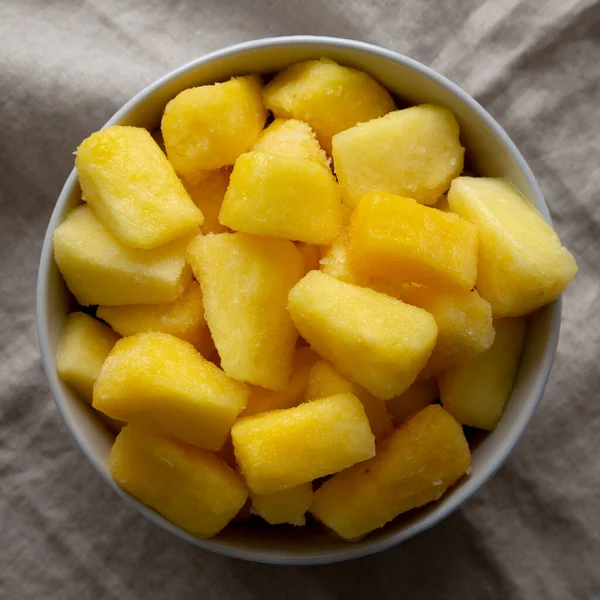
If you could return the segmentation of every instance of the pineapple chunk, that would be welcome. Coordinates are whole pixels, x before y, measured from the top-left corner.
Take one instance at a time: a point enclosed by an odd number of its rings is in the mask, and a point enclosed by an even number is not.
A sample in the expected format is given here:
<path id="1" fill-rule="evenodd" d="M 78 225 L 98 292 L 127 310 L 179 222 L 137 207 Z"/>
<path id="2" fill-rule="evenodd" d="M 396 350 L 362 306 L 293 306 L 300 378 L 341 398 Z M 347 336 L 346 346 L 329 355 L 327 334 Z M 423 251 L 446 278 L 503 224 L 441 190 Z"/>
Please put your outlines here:
<path id="1" fill-rule="evenodd" d="M 350 262 L 348 254 L 349 230 L 343 229 L 326 251 L 320 262 L 321 266 L 321 271 L 338 279 L 345 282 L 361 286 L 367 286 L 369 282 L 369 276 L 355 269 Z"/>
<path id="2" fill-rule="evenodd" d="M 330 172 L 312 161 L 301 158 L 268 154 L 260 152 L 251 152 L 241 156 L 235 164 L 219 217 L 221 223 L 237 231 L 306 242 L 312 244 L 326 244 L 332 242 L 340 229 L 342 218 L 340 195 L 337 183 Z"/>
<path id="3" fill-rule="evenodd" d="M 57 371 L 62 380 L 70 385 L 81 398 L 90 403 L 92 399 L 93 386 L 100 373 L 103 363 L 118 339 L 118 335 L 107 326 L 87 314 L 80 312 L 75 312 L 68 315 L 56 358 Z"/>
<path id="4" fill-rule="evenodd" d="M 152 331 L 168 333 L 191 343 L 205 357 L 209 356 L 215 348 L 204 318 L 204 309 L 200 285 L 192 280 L 181 297 L 172 303 L 148 305 L 99 306 L 97 312 L 97 316 L 107 322 L 117 333 L 123 336 L 129 336 L 138 333 Z"/>
<path id="5" fill-rule="evenodd" d="M 294 408 L 272 411 L 240 419 L 234 425 L 231 432 L 236 458 L 241 471 L 252 493 L 264 495 L 276 493 L 336 472 L 375 455 L 374 439 L 363 406 L 357 398 L 350 394 L 338 394 L 333 396 L 300 405 Z"/>
<path id="6" fill-rule="evenodd" d="M 496 332 L 494 343 L 487 351 L 455 369 L 446 372 L 439 377 L 440 399 L 445 409 L 449 412 L 462 424 L 487 430 L 495 429 L 510 397 L 524 345 L 526 330 L 526 319 L 522 317 L 494 320 Z"/>
<path id="7" fill-rule="evenodd" d="M 308 347 L 300 347 L 295 352 L 292 371 L 287 387 L 282 391 L 269 390 L 256 386 L 250 386 L 250 393 L 246 407 L 240 416 L 244 417 L 272 410 L 290 408 L 298 405 L 304 400 L 305 392 L 308 382 L 309 373 L 312 366 L 318 359 L 318 355 Z"/>
<path id="8" fill-rule="evenodd" d="M 126 425 L 116 439 L 110 453 L 110 471 L 117 484 L 134 497 L 157 511 L 176 525 L 201 538 L 208 538 L 214 536 L 233 519 L 246 502 L 248 492 L 240 477 L 225 463 L 213 453 L 156 433 L 138 425 Z"/>
<path id="9" fill-rule="evenodd" d="M 200 208 L 204 216 L 204 221 L 201 227 L 202 234 L 217 233 L 224 233 L 230 230 L 221 224 L 218 219 L 219 214 L 226 191 L 229 183 L 230 173 L 230 169 L 224 168 L 213 171 L 207 171 L 204 179 L 197 184 L 184 183 L 186 189 L 195 205 Z"/>
<path id="10" fill-rule="evenodd" d="M 138 334 L 119 340 L 106 360 L 94 387 L 93 406 L 110 417 L 143 425 L 186 442 L 212 450 L 221 449 L 234 422 L 246 403 L 248 394 L 246 386 L 229 378 L 217 367 L 202 357 L 191 344 L 166 333 L 150 332 Z"/>
<path id="11" fill-rule="evenodd" d="M 429 361 L 419 376 L 420 381 L 436 376 L 445 371 L 468 361 L 489 348 L 494 340 L 494 332 L 491 307 L 476 291 L 453 292 L 433 290 L 429 288 L 406 285 L 388 285 L 378 278 L 373 286 L 377 291 L 386 293 L 407 303 L 425 310 L 435 318 L 438 329 L 437 342 Z"/>
<path id="12" fill-rule="evenodd" d="M 377 398 L 360 386 L 351 382 L 338 373 L 332 365 L 326 361 L 321 360 L 316 362 L 310 371 L 306 393 L 306 400 L 309 401 L 333 395 L 339 393 L 350 393 L 356 396 L 362 403 L 369 421 L 370 427 L 377 441 L 392 432 L 393 426 L 384 401 Z"/>
<path id="13" fill-rule="evenodd" d="M 407 390 L 402 394 L 386 402 L 386 407 L 388 412 L 391 416 L 393 424 L 397 426 L 414 413 L 418 412 L 439 398 L 438 382 L 434 377 L 425 381 L 417 381 Z"/>
<path id="14" fill-rule="evenodd" d="M 312 270 L 318 270 L 320 267 L 321 252 L 320 247 L 302 242 L 297 242 L 296 245 L 303 256 L 304 260 L 305 272 L 306 273 Z"/>
<path id="15" fill-rule="evenodd" d="M 316 491 L 310 513 L 340 536 L 348 540 L 355 540 L 381 527 L 400 514 L 438 499 L 466 473 L 471 461 L 469 447 L 462 429 L 455 419 L 438 405 L 432 405 L 422 410 L 400 426 L 377 446 L 377 455 L 372 459 L 352 467 L 333 476 Z"/>
<path id="16" fill-rule="evenodd" d="M 571 253 L 563 247 L 557 235 L 536 210 L 526 202 L 506 180 L 489 178 L 460 177 L 453 182 L 447 198 L 452 211 L 477 226 L 480 245 L 477 280 L 476 284 L 479 292 L 490 304 L 495 318 L 526 315 L 556 299 L 565 290 L 577 272 L 577 265 Z"/>
<path id="17" fill-rule="evenodd" d="M 122 126 L 112 126 L 86 137 L 77 150 L 75 162 L 83 198 L 91 207 L 113 236 L 123 244 L 135 248 L 152 249 L 176 239 L 194 234 L 203 222 L 203 214 L 194 204 L 164 154 L 146 129 Z"/>
<path id="18" fill-rule="evenodd" d="M 195 275 L 201 285 L 204 296 L 205 316 L 221 360 L 222 369 L 231 377 L 266 388 L 281 391 L 285 389 L 290 377 L 295 346 L 298 334 L 286 309 L 287 297 L 290 289 L 304 275 L 304 262 L 301 254 L 294 244 L 288 241 L 236 233 L 205 236 L 199 236 L 189 245 L 188 256 Z"/>
<path id="19" fill-rule="evenodd" d="M 278 75 L 263 89 L 264 104 L 278 117 L 299 119 L 306 122 L 313 128 L 322 147 L 329 153 L 331 152 L 331 140 L 334 135 L 359 123 L 379 117 L 395 109 L 395 104 L 387 90 L 366 73 L 347 67 L 342 66 L 328 59 L 323 58 L 296 63 Z"/>
<path id="20" fill-rule="evenodd" d="M 344 376 L 357 383 L 382 400 L 388 400 L 405 391 L 413 382 L 427 361 L 435 345 L 437 330 L 434 318 L 427 312 L 380 293 L 340 281 L 319 271 L 310 271 L 289 293 L 289 310 L 293 321 L 301 334 L 321 356 L 332 363 Z"/>
<path id="21" fill-rule="evenodd" d="M 402 283 L 382 277 L 371 277 L 353 268 L 348 259 L 347 242 L 341 233 L 321 261 L 323 272 L 346 282 L 373 289 L 425 310 L 434 316 L 438 329 L 438 336 L 435 348 L 426 366 L 419 375 L 420 380 L 428 379 L 467 360 L 488 348 L 492 343 L 494 334 L 490 304 L 481 298 L 476 291 L 443 291 Z"/>
<path id="22" fill-rule="evenodd" d="M 460 174 L 463 168 L 464 151 L 459 140 L 459 128 L 455 118 L 449 110 L 433 105 L 421 105 L 389 113 L 385 116 L 351 128 L 335 136 L 333 140 L 333 154 L 335 170 L 345 204 L 355 207 L 363 196 L 372 191 L 385 192 L 413 198 L 423 204 L 434 204 L 449 187 L 452 180 Z"/>
<path id="23" fill-rule="evenodd" d="M 183 91 L 167 104 L 162 119 L 161 128 L 168 157 L 178 174 L 191 183 L 197 183 L 206 177 L 203 171 L 217 169 L 234 163 L 239 156 L 250 149 L 260 135 L 266 119 L 266 112 L 262 102 L 260 77 L 253 75 L 231 79 L 227 82 L 187 89 Z"/>
<path id="24" fill-rule="evenodd" d="M 263 132 L 260 138 L 252 147 L 252 151 L 296 157 L 311 160 L 329 170 L 329 159 L 317 140 L 314 132 L 307 123 L 294 119 L 275 119 Z"/>
<path id="25" fill-rule="evenodd" d="M 390 273 L 402 282 L 421 284 L 436 289 L 459 290 L 469 291 L 474 287 L 477 270 L 477 228 L 454 214 L 444 212 L 418 204 L 415 200 L 390 194 L 373 192 L 364 197 L 354 211 L 350 227 L 349 256 L 353 267 L 370 275 L 390 277 Z"/>
<path id="26" fill-rule="evenodd" d="M 67 286 L 81 305 L 96 305 L 148 304 L 172 302 L 181 295 L 191 279 L 191 271 L 185 260 L 185 251 L 189 240 L 179 240 L 152 250 L 142 250 L 129 248 L 119 243 L 98 220 L 89 206 L 83 205 L 74 209 L 54 231 L 54 257 Z"/>
<path id="27" fill-rule="evenodd" d="M 304 526 L 306 523 L 305 514 L 309 509 L 311 505 L 313 497 L 312 482 L 306 482 L 295 487 L 289 488 L 282 491 L 267 495 L 251 494 L 252 506 L 252 512 L 261 517 L 268 523 L 273 525 L 284 524 L 289 524 L 297 526 Z"/>

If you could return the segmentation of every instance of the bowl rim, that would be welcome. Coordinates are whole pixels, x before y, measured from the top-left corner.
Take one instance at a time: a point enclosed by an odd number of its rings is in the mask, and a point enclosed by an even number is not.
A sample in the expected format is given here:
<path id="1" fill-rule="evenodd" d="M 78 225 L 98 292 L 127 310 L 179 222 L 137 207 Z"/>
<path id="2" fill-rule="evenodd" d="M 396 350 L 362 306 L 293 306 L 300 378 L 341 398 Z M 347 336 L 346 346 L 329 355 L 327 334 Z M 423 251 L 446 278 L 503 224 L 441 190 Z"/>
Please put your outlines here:
<path id="1" fill-rule="evenodd" d="M 434 526 L 455 511 L 488 481 L 504 463 L 518 442 L 541 400 L 548 379 L 558 343 L 562 305 L 560 297 L 551 307 L 548 341 L 538 363 L 540 372 L 529 400 L 523 408 L 521 417 L 503 439 L 498 450 L 477 476 L 471 476 L 453 496 L 451 501 L 382 540 L 374 540 L 371 544 L 358 547 L 348 545 L 347 549 L 333 550 L 314 555 L 292 556 L 274 551 L 257 552 L 220 544 L 215 540 L 197 538 L 178 527 L 122 490 L 102 468 L 66 409 L 67 400 L 62 391 L 48 337 L 48 316 L 46 308 L 46 294 L 53 258 L 52 239 L 54 230 L 62 219 L 65 205 L 77 183 L 77 173 L 74 167 L 66 180 L 54 207 L 44 238 L 38 271 L 36 297 L 37 330 L 42 362 L 52 396 L 62 417 L 77 445 L 103 479 L 123 500 L 156 525 L 200 548 L 229 557 L 268 564 L 303 565 L 328 564 L 363 557 L 388 549 Z M 272 47 L 321 45 L 360 51 L 398 63 L 434 81 L 459 99 L 482 118 L 509 152 L 527 181 L 545 220 L 552 225 L 551 217 L 542 192 L 528 164 L 506 132 L 478 102 L 451 80 L 416 60 L 391 50 L 370 43 L 349 39 L 325 36 L 295 35 L 263 38 L 231 45 L 191 60 L 165 74 L 138 92 L 115 113 L 102 128 L 117 124 L 134 108 L 157 90 L 188 72 L 213 61 L 247 51 Z"/>

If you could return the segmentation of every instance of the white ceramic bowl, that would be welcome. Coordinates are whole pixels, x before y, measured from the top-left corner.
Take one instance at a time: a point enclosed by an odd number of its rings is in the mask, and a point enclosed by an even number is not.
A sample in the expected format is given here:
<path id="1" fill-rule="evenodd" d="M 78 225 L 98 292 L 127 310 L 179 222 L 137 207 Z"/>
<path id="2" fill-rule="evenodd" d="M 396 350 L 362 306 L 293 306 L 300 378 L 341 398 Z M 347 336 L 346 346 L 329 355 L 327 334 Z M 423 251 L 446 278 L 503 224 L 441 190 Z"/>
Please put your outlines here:
<path id="1" fill-rule="evenodd" d="M 551 367 L 558 339 L 561 308 L 560 301 L 546 307 L 531 317 L 524 354 L 511 398 L 501 422 L 495 431 L 478 439 L 473 452 L 472 472 L 438 502 L 400 517 L 380 530 L 355 543 L 336 541 L 311 528 L 264 527 L 257 523 L 230 527 L 212 540 L 197 539 L 172 524 L 122 491 L 111 478 L 108 466 L 109 453 L 113 437 L 90 408 L 76 397 L 69 387 L 60 381 L 56 373 L 55 356 L 67 314 L 74 306 L 52 257 L 52 233 L 70 210 L 81 201 L 77 175 L 73 170 L 63 188 L 50 221 L 42 250 L 37 291 L 38 328 L 42 359 L 57 406 L 77 443 L 104 479 L 123 499 L 156 524 L 199 547 L 229 556 L 268 563 L 297 564 L 329 563 L 363 556 L 389 548 L 433 526 L 455 510 L 494 474 L 517 443 L 541 398 Z M 326 57 L 369 73 L 393 93 L 409 104 L 436 103 L 451 109 L 460 123 L 462 140 L 470 166 L 481 175 L 508 177 L 550 223 L 550 216 L 539 186 L 522 156 L 504 131 L 483 108 L 455 84 L 418 62 L 383 48 L 355 41 L 323 37 L 299 36 L 266 39 L 235 45 L 195 60 L 173 71 L 139 93 L 114 115 L 106 125 L 121 124 L 157 128 L 166 103 L 178 93 L 189 87 L 226 80 L 231 76 L 257 72 L 269 74 L 297 61 Z"/>

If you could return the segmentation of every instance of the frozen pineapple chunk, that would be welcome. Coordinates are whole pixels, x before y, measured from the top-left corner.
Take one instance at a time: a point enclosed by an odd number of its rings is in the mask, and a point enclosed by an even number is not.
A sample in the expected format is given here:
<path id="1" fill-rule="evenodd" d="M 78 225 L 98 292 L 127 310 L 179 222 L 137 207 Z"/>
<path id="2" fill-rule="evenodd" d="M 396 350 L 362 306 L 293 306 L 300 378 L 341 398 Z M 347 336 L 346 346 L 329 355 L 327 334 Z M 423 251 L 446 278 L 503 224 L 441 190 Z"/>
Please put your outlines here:
<path id="1" fill-rule="evenodd" d="M 390 277 L 403 282 L 420 284 L 435 289 L 460 290 L 469 291 L 474 287 L 477 270 L 477 228 L 454 214 L 444 212 L 418 204 L 415 200 L 390 194 L 373 192 L 363 198 L 353 213 L 350 227 L 349 256 L 353 267 L 370 275 Z"/>
<path id="2" fill-rule="evenodd" d="M 297 63 L 277 75 L 263 90 L 264 103 L 277 117 L 292 118 L 307 122 L 314 130 L 320 143 L 327 152 L 331 153 L 331 140 L 334 135 L 359 123 L 379 117 L 395 109 L 395 104 L 387 90 L 366 73 L 347 67 L 342 66 L 328 59 L 323 58 Z"/>
<path id="3" fill-rule="evenodd" d="M 225 168 L 213 171 L 207 171 L 203 180 L 196 184 L 184 183 L 186 189 L 195 205 L 200 208 L 204 216 L 204 221 L 200 228 L 203 234 L 228 232 L 230 230 L 221 224 L 218 219 L 219 214 L 222 204 L 229 182 L 230 170 Z"/>
<path id="4" fill-rule="evenodd" d="M 84 140 L 77 150 L 75 162 L 83 198 L 92 208 L 107 228 L 122 244 L 135 248 L 152 249 L 181 237 L 193 235 L 203 221 L 203 214 L 194 204 L 162 151 L 146 129 L 136 127 L 112 126 L 94 133 Z"/>
<path id="5" fill-rule="evenodd" d="M 314 132 L 307 123 L 294 119 L 275 119 L 263 132 L 260 138 L 252 147 L 252 151 L 296 157 L 311 160 L 329 170 L 329 159 L 317 140 Z"/>
<path id="6" fill-rule="evenodd" d="M 68 315 L 56 358 L 57 371 L 61 379 L 72 387 L 81 398 L 90 403 L 92 399 L 93 386 L 100 373 L 103 363 L 118 339 L 118 335 L 107 326 L 94 318 L 82 312 L 75 312 Z"/>
<path id="7" fill-rule="evenodd" d="M 405 421 L 408 417 L 429 405 L 439 398 L 438 384 L 436 378 L 432 378 L 425 381 L 417 381 L 402 394 L 386 402 L 386 407 L 388 412 L 391 416 L 393 424 L 396 426 Z"/>
<path id="8" fill-rule="evenodd" d="M 248 393 L 246 386 L 230 378 L 217 367 L 202 357 L 191 344 L 166 333 L 151 332 L 139 334 L 119 340 L 107 358 L 94 388 L 93 406 L 110 417 L 146 426 L 189 443 L 212 450 L 219 450 L 225 442 L 233 423 L 246 404 Z"/>
<path id="9" fill-rule="evenodd" d="M 469 448 L 461 427 L 451 415 L 438 405 L 432 405 L 422 410 L 400 426 L 377 446 L 377 456 L 335 475 L 327 481 L 316 491 L 310 512 L 319 520 L 344 539 L 355 540 L 381 527 L 400 514 L 438 499 L 466 473 L 471 461 Z"/>
<path id="10" fill-rule="evenodd" d="M 435 345 L 437 330 L 434 318 L 427 312 L 380 293 L 340 281 L 319 271 L 311 271 L 290 291 L 288 305 L 291 316 L 300 333 L 321 356 L 332 363 L 341 374 L 363 387 L 380 399 L 387 400 L 405 391 L 413 382 L 427 361 Z"/>
<path id="11" fill-rule="evenodd" d="M 432 105 L 420 105 L 390 113 L 380 118 L 355 126 L 335 136 L 333 140 L 333 159 L 344 202 L 353 208 L 365 194 L 375 191 L 384 192 L 412 198 L 423 204 L 434 204 L 449 187 L 452 180 L 460 174 L 463 168 L 464 151 L 459 140 L 459 128 L 455 118 L 448 109 Z"/>
<path id="12" fill-rule="evenodd" d="M 375 455 L 374 439 L 362 403 L 351 394 L 338 394 L 333 396 L 302 404 L 294 408 L 272 411 L 240 419 L 234 425 L 231 432 L 236 458 L 241 471 L 252 493 L 264 495 L 276 493 L 336 472 Z"/>
<path id="13" fill-rule="evenodd" d="M 332 241 L 340 230 L 342 218 L 341 204 L 338 185 L 330 171 L 307 159 L 256 152 L 251 152 L 241 156 L 235 164 L 219 217 L 222 224 L 237 231 L 306 242 L 312 244 L 326 244 Z"/>
<path id="14" fill-rule="evenodd" d="M 565 290 L 577 272 L 577 265 L 571 253 L 564 247 L 551 227 L 534 208 L 527 203 L 510 183 L 502 179 L 465 177 L 460 177 L 453 182 L 448 197 L 450 210 L 476 225 L 479 233 L 479 255 L 477 281 L 478 292 L 491 304 L 494 317 L 520 316 L 534 312 L 540 307 L 553 301 Z"/>
<path id="15" fill-rule="evenodd" d="M 275 391 L 256 386 L 250 386 L 250 393 L 246 407 L 240 416 L 248 416 L 272 410 L 291 408 L 303 402 L 308 382 L 309 373 L 312 366 L 318 359 L 318 355 L 309 347 L 302 347 L 295 350 L 291 376 L 285 389 L 281 391 Z"/>
<path id="16" fill-rule="evenodd" d="M 205 316 L 221 360 L 221 367 L 230 377 L 266 388 L 281 391 L 285 389 L 290 377 L 295 346 L 298 334 L 286 309 L 288 291 L 304 275 L 304 261 L 300 252 L 292 242 L 236 233 L 204 236 L 199 236 L 189 245 L 188 256 L 195 275 L 201 285 L 204 297 Z"/>
<path id="17" fill-rule="evenodd" d="M 161 128 L 168 157 L 178 174 L 191 183 L 197 183 L 205 177 L 204 171 L 217 169 L 234 163 L 239 156 L 250 149 L 260 135 L 266 119 L 266 112 L 262 102 L 260 77 L 253 75 L 231 79 L 226 82 L 192 88 L 183 91 L 167 104 L 162 119 Z"/>
<path id="18" fill-rule="evenodd" d="M 232 520 L 244 505 L 248 496 L 247 489 L 239 476 L 223 461 L 213 453 L 156 433 L 138 425 L 129 424 L 118 434 L 110 454 L 110 471 L 117 484 L 134 497 L 155 510 L 176 525 L 201 538 L 213 537 Z"/>
<path id="19" fill-rule="evenodd" d="M 252 512 L 260 516 L 268 523 L 272 525 L 283 524 L 289 524 L 297 526 L 304 526 L 306 523 L 305 515 L 308 511 L 312 502 L 313 496 L 312 482 L 306 482 L 295 487 L 289 488 L 282 491 L 267 495 L 251 494 L 252 506 Z"/>
<path id="20" fill-rule="evenodd" d="M 140 250 L 127 247 L 118 242 L 99 221 L 89 206 L 84 205 L 74 209 L 55 230 L 53 238 L 55 260 L 68 288 L 81 305 L 96 305 L 149 304 L 172 302 L 181 295 L 191 279 L 191 271 L 185 260 L 185 251 L 189 240 L 182 239 L 152 250 Z"/>
<path id="21" fill-rule="evenodd" d="M 378 279 L 373 287 L 377 290 L 386 293 L 414 306 L 421 308 L 432 314 L 436 321 L 438 332 L 437 342 L 429 361 L 419 376 L 420 381 L 433 377 L 451 368 L 466 362 L 489 348 L 494 340 L 494 332 L 491 307 L 476 291 L 462 291 L 458 292 L 440 291 L 410 285 L 390 286 Z"/>
<path id="22" fill-rule="evenodd" d="M 452 370 L 446 372 L 439 377 L 440 399 L 445 409 L 449 412 L 462 424 L 487 430 L 495 429 L 510 397 L 524 345 L 526 330 L 526 319 L 522 317 L 494 320 L 496 332 L 494 343 L 487 351 L 477 356 L 470 361 Z"/>
<path id="23" fill-rule="evenodd" d="M 200 285 L 195 281 L 191 281 L 181 297 L 173 302 L 164 304 L 148 305 L 99 306 L 96 315 L 107 322 L 117 333 L 123 336 L 129 336 L 138 333 L 152 331 L 168 333 L 193 344 L 200 353 L 207 358 L 215 349 L 204 316 L 204 309 Z"/>
<path id="24" fill-rule="evenodd" d="M 309 374 L 305 400 L 309 401 L 333 395 L 339 393 L 350 393 L 356 396 L 362 403 L 369 421 L 370 427 L 377 441 L 392 432 L 393 426 L 384 401 L 377 398 L 360 386 L 350 381 L 338 373 L 330 363 L 324 360 L 320 360 L 314 364 Z"/>

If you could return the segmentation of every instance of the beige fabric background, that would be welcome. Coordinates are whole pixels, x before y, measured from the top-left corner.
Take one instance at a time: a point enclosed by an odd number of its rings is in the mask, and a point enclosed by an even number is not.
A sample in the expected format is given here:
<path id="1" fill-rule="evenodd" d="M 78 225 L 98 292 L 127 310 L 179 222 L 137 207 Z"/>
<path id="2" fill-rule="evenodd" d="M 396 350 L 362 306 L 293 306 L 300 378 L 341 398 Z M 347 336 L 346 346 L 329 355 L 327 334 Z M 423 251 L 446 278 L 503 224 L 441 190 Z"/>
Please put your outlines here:
<path id="1" fill-rule="evenodd" d="M 0 0 L 0 599 L 239 599 L 338 598 L 591 599 L 600 597 L 600 321 L 600 2 L 593 0 L 463 0 L 443 3 L 420 0 L 220 0 L 56 1 Z M 581 271 L 565 298 L 562 334 L 555 366 L 543 402 L 521 443 L 500 473 L 457 513 L 431 531 L 381 555 L 346 564 L 313 568 L 260 566 L 208 554 L 171 537 L 144 520 L 109 491 L 74 444 L 51 399 L 40 364 L 35 328 L 34 287 L 41 242 L 52 207 L 72 164 L 75 146 L 143 86 L 185 61 L 237 41 L 296 33 L 325 34 L 374 42 L 409 55 L 442 72 L 475 96 L 505 127 L 532 166 L 547 197 L 560 235 L 577 257 Z"/>

